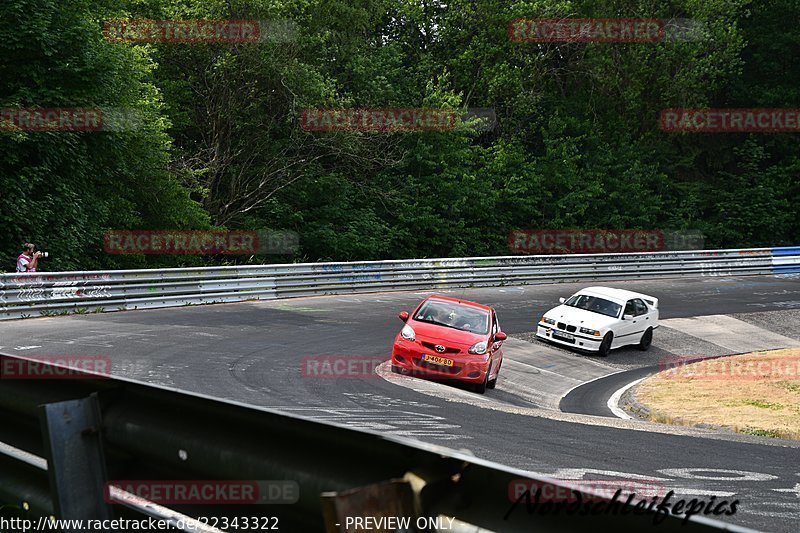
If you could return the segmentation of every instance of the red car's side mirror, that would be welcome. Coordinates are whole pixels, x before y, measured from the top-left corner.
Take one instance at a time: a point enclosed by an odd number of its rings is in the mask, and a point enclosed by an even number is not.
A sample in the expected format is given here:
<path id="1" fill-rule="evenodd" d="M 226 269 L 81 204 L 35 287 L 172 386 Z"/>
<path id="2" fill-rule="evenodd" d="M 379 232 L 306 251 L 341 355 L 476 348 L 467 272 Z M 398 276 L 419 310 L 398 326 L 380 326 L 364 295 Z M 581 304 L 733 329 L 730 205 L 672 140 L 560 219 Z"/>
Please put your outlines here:
<path id="1" fill-rule="evenodd" d="M 500 331 L 502 332 L 497 332 L 494 336 L 494 341 L 503 341 L 507 339 L 507 335 L 504 332 Z"/>
<path id="2" fill-rule="evenodd" d="M 409 313 L 405 311 L 401 312 L 400 312 L 398 316 L 404 322 L 406 322 L 409 318 Z"/>

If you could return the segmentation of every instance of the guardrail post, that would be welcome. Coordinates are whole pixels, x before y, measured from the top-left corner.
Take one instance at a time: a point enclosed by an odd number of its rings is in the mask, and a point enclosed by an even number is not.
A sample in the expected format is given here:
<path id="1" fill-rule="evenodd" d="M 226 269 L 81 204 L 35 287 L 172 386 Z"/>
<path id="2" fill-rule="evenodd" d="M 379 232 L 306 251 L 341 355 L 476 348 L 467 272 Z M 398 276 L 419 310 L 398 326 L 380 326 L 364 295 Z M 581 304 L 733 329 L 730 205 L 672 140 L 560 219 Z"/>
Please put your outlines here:
<path id="1" fill-rule="evenodd" d="M 417 516 L 414 507 L 414 496 L 410 483 L 399 479 L 352 489 L 341 492 L 322 492 L 321 497 L 322 507 L 327 533 L 337 533 L 361 529 L 384 531 L 398 531 L 417 532 L 415 525 Z M 384 523 L 391 517 L 392 522 L 390 526 L 383 523 L 377 526 L 371 522 L 368 527 L 364 523 L 353 524 L 354 517 L 376 517 L 384 517 Z"/>
<path id="2" fill-rule="evenodd" d="M 106 464 L 101 437 L 101 416 L 97 394 L 93 393 L 89 398 L 52 403 L 43 405 L 41 419 L 45 456 L 47 460 L 55 515 L 61 519 L 112 519 L 111 506 L 105 502 L 104 492 L 107 479 Z M 64 533 L 69 533 L 73 530 L 65 529 Z"/>

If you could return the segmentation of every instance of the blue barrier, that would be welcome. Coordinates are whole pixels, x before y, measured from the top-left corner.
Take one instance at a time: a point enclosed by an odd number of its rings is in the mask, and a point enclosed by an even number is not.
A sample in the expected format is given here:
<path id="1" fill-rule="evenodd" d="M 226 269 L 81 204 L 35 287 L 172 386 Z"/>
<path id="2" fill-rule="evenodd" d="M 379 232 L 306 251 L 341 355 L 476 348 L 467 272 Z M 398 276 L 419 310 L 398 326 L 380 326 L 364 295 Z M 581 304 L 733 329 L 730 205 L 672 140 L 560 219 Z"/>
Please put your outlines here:
<path id="1" fill-rule="evenodd" d="M 777 274 L 800 273 L 800 246 L 793 247 L 778 247 L 772 248 L 772 254 L 773 272 Z"/>

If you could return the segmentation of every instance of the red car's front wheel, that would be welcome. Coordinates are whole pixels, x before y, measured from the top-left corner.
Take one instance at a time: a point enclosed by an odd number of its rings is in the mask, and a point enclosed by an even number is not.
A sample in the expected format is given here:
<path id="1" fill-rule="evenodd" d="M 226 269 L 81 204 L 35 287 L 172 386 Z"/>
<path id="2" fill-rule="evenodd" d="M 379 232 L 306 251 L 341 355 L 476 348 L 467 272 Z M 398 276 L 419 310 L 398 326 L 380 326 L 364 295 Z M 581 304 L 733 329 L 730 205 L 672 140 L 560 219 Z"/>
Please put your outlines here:
<path id="1" fill-rule="evenodd" d="M 502 361 L 501 361 L 498 367 L 496 375 L 493 379 L 487 382 L 487 388 L 489 389 L 493 389 L 496 387 L 497 381 L 499 377 L 499 373 L 502 366 Z"/>
<path id="2" fill-rule="evenodd" d="M 486 389 L 489 388 L 489 377 L 491 369 L 491 362 L 490 362 L 485 373 L 485 377 L 482 383 L 475 385 L 475 392 L 481 394 L 485 393 Z"/>

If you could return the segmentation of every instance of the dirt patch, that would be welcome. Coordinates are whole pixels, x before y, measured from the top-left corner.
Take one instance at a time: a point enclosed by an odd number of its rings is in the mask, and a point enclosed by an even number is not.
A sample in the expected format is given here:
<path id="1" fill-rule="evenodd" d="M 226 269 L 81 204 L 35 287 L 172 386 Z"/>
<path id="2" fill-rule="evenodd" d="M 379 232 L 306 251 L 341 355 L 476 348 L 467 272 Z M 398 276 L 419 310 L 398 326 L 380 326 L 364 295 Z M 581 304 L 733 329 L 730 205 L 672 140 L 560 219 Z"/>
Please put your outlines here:
<path id="1" fill-rule="evenodd" d="M 656 422 L 684 425 L 728 428 L 738 432 L 755 435 L 800 440 L 800 347 L 710 359 L 690 361 L 677 358 L 664 361 L 664 370 L 640 383 L 635 390 L 635 399 L 649 410 L 648 418 Z"/>

